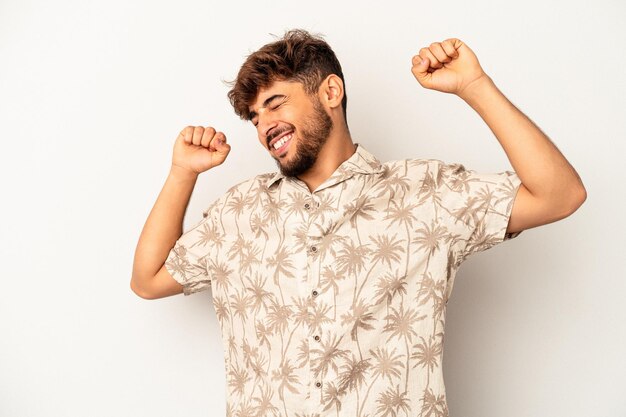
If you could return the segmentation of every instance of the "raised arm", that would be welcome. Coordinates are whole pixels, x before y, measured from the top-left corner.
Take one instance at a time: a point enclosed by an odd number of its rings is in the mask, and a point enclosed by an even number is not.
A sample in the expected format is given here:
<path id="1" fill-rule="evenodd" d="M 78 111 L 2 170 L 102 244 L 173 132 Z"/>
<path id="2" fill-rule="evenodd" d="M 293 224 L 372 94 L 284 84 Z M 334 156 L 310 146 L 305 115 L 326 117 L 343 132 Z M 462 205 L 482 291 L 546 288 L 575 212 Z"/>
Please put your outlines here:
<path id="1" fill-rule="evenodd" d="M 487 124 L 503 148 L 513 168 L 522 182 L 513 206 L 507 232 L 515 232 L 553 222 L 568 216 L 578 209 L 586 199 L 586 190 L 578 174 L 558 149 L 542 131 L 507 99 L 495 85 L 490 77 L 484 72 L 472 50 L 459 39 L 451 38 L 441 42 L 432 43 L 428 48 L 421 48 L 418 55 L 413 56 L 412 73 L 423 87 L 457 95 L 470 105 Z"/>
<path id="2" fill-rule="evenodd" d="M 130 287 L 139 296 L 146 299 L 156 299 L 182 293 L 184 288 L 166 270 L 164 263 L 169 253 L 182 233 L 183 218 L 198 176 L 200 173 L 223 163 L 230 150 L 230 145 L 227 144 L 225 135 L 211 127 L 198 127 L 188 126 L 180 132 L 175 142 L 171 168 L 165 183 L 150 213 L 142 231 L 136 248 Z"/>

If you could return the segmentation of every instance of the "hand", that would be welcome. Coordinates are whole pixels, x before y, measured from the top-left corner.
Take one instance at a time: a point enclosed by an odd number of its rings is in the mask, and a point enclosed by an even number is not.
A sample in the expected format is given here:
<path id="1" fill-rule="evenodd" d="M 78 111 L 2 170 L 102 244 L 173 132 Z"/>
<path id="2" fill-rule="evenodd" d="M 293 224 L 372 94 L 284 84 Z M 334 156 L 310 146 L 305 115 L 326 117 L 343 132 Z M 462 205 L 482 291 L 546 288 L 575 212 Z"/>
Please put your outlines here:
<path id="1" fill-rule="evenodd" d="M 455 38 L 451 38 L 440 42 L 434 42 L 427 48 L 420 49 L 419 54 L 413 57 L 411 71 L 419 83 L 426 88 L 454 94 L 461 96 L 467 92 L 468 87 L 477 81 L 488 78 L 480 65 L 476 56 L 470 48 L 460 40 Z"/>
<path id="2" fill-rule="evenodd" d="M 226 138 L 223 132 L 218 132 L 212 127 L 208 126 L 205 128 L 201 126 L 187 126 L 179 134 L 175 142 L 173 154 L 172 165 L 188 170 L 197 175 L 214 167 L 223 163 L 231 149 L 230 145 L 226 143 Z"/>

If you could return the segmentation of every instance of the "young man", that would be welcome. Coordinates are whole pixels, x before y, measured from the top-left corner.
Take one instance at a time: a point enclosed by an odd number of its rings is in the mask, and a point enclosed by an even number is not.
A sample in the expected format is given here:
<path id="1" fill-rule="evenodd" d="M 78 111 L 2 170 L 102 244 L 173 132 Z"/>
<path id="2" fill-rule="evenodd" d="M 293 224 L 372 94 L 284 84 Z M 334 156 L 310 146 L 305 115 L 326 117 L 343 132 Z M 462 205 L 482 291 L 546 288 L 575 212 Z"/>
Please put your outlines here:
<path id="1" fill-rule="evenodd" d="M 523 230 L 563 219 L 573 213 L 587 197 L 578 174 L 546 136 L 504 97 L 481 67 L 471 48 L 455 37 L 423 48 L 413 58 L 412 74 L 423 87 L 458 95 L 480 114 L 502 145 L 515 171 L 486 174 L 468 170 L 460 163 L 447 164 L 437 159 L 412 159 L 381 163 L 360 144 L 354 144 L 347 125 L 345 81 L 338 60 L 326 42 L 301 30 L 294 30 L 247 57 L 228 96 L 237 114 L 255 125 L 259 141 L 278 165 L 279 172 L 260 175 L 233 187 L 204 211 L 202 220 L 182 235 L 182 220 L 198 175 L 224 162 L 230 150 L 225 135 L 211 127 L 185 127 L 176 139 L 170 174 L 145 225 L 136 250 L 131 287 L 141 297 L 151 299 L 212 288 L 213 301 L 224 342 L 228 385 L 227 414 L 257 416 L 307 416 L 448 415 L 442 369 L 445 308 L 458 268 L 468 256 L 520 235 Z"/>

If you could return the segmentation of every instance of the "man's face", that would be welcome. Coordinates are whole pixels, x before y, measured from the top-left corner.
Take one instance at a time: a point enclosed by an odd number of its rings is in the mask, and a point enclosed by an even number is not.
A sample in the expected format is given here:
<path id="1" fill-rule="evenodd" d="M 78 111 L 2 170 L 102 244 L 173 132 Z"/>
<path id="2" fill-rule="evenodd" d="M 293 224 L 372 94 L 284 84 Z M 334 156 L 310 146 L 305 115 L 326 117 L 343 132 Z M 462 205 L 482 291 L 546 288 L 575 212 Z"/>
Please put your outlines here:
<path id="1" fill-rule="evenodd" d="M 259 140 L 275 160 L 279 168 L 284 175 L 294 177 L 301 175 L 313 166 L 322 147 L 326 141 L 333 127 L 332 120 L 323 107 L 317 95 L 311 96 L 307 95 L 301 82 L 277 81 L 268 87 L 260 90 L 255 102 L 250 108 L 251 112 L 251 121 L 256 126 Z"/>

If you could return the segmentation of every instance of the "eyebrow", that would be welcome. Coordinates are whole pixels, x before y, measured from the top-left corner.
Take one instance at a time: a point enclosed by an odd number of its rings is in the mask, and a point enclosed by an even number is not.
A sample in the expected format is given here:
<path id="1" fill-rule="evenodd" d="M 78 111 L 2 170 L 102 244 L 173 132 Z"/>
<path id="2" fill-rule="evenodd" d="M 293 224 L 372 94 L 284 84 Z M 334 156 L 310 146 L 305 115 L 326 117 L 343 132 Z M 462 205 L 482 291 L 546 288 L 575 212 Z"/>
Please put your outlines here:
<path id="1" fill-rule="evenodd" d="M 287 96 L 283 94 L 275 94 L 267 98 L 263 103 L 262 108 L 266 107 L 269 104 L 274 100 L 278 98 L 284 98 Z M 253 111 L 252 110 L 249 114 L 248 120 L 252 120 L 253 118 L 257 116 L 257 113 Z"/>

